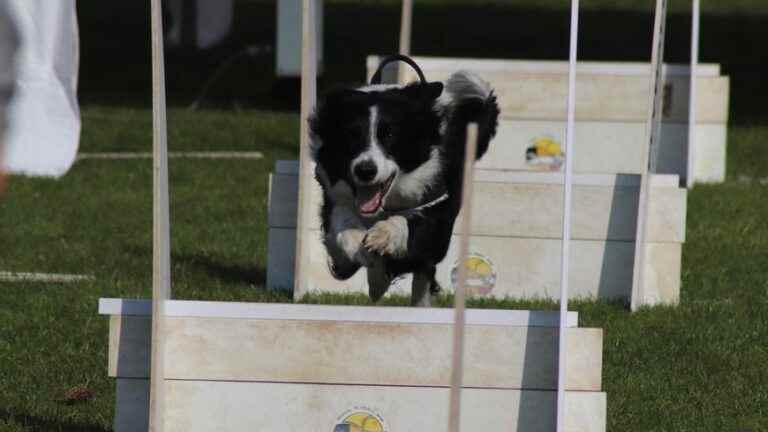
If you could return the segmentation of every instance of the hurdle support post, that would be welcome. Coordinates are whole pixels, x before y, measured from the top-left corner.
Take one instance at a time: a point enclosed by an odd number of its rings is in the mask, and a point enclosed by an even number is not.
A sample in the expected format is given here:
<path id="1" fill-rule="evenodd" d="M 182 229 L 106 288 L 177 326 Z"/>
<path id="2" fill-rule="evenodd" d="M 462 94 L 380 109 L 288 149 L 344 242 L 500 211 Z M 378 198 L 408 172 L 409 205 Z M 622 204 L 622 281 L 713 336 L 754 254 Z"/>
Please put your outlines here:
<path id="1" fill-rule="evenodd" d="M 572 205 L 574 144 L 576 89 L 576 71 L 578 51 L 579 0 L 572 0 L 571 7 L 568 78 L 567 112 L 566 129 L 565 162 L 565 170 L 563 178 L 563 211 L 561 253 L 560 297 L 560 306 L 558 340 L 556 418 L 556 432 L 565 432 L 565 409 L 567 349 L 567 326 L 566 321 L 568 310 L 569 276 Z"/>
<path id="2" fill-rule="evenodd" d="M 459 432 L 460 424 L 461 396 L 461 388 L 463 380 L 463 368 L 465 325 L 465 304 L 467 277 L 467 260 L 469 252 L 469 241 L 471 226 L 472 198 L 473 191 L 474 165 L 477 151 L 478 125 L 471 122 L 467 127 L 466 133 L 465 156 L 462 189 L 462 227 L 459 250 L 458 280 L 454 295 L 454 313 L 452 359 L 450 396 L 449 415 L 449 432 Z"/>
<path id="3" fill-rule="evenodd" d="M 403 0 L 402 5 L 401 20 L 399 46 L 399 54 L 407 56 L 410 56 L 411 50 L 412 28 L 413 0 Z M 402 63 L 398 65 L 398 82 L 405 85 L 407 66 Z"/>
<path id="4" fill-rule="evenodd" d="M 306 280 L 307 255 L 303 246 L 308 228 L 304 225 L 311 207 L 308 198 L 312 185 L 313 175 L 311 175 L 312 163 L 310 159 L 309 148 L 310 143 L 308 119 L 316 103 L 316 47 L 315 4 L 316 0 L 303 0 L 302 7 L 302 57 L 300 127 L 299 172 L 299 186 L 296 233 L 296 247 L 294 290 L 299 290 Z"/>
<path id="5" fill-rule="evenodd" d="M 149 432 L 162 432 L 164 428 L 164 342 L 165 334 L 164 329 L 165 301 L 171 299 L 170 246 L 169 193 L 168 180 L 167 127 L 165 88 L 165 70 L 161 0 L 151 0 L 152 73 L 153 79 L 153 273 L 152 296 L 152 331 L 151 346 L 149 428 Z"/>
<path id="6" fill-rule="evenodd" d="M 696 146 L 696 122 L 697 112 L 696 108 L 697 98 L 697 76 L 699 57 L 700 25 L 700 0 L 692 0 L 692 21 L 691 44 L 690 73 L 689 115 L 688 118 L 688 136 L 686 160 L 686 187 L 691 188 L 694 182 L 695 172 Z"/>
<path id="7" fill-rule="evenodd" d="M 656 0 L 653 41 L 650 76 L 649 99 L 646 129 L 646 148 L 641 155 L 643 159 L 638 204 L 633 271 L 632 287 L 630 303 L 631 310 L 635 311 L 642 305 L 648 304 L 645 294 L 645 260 L 647 231 L 649 183 L 650 179 L 649 173 L 655 171 L 658 142 L 658 128 L 661 118 L 661 104 L 663 96 L 663 78 L 662 73 L 665 24 L 667 5 L 667 0 Z"/>

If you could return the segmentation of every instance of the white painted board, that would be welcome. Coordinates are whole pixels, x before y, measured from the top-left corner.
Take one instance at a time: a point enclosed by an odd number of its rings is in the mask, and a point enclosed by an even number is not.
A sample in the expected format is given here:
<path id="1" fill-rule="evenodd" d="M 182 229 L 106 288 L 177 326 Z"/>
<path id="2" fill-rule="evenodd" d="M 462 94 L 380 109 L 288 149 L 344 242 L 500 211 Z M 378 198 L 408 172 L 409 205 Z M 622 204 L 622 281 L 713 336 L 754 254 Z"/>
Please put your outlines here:
<path id="1" fill-rule="evenodd" d="M 413 56 L 414 61 L 422 68 L 425 73 L 432 71 L 454 71 L 460 69 L 468 70 L 479 74 L 491 72 L 516 73 L 562 74 L 568 74 L 568 61 L 548 60 L 501 59 L 459 58 L 420 56 Z M 578 61 L 576 70 L 578 74 L 603 75 L 625 75 L 646 76 L 650 75 L 650 64 L 645 62 Z M 664 64 L 664 76 L 690 76 L 690 66 L 682 64 Z M 702 64 L 697 65 L 697 76 L 705 77 L 718 76 L 722 73 L 719 64 Z M 367 77 L 369 81 L 383 57 L 374 55 L 369 55 L 366 60 Z M 387 82 L 392 81 L 396 74 L 397 65 L 393 64 L 385 67 L 385 78 Z"/>
<path id="2" fill-rule="evenodd" d="M 564 74 L 521 73 L 503 72 L 483 72 L 479 75 L 490 84 L 497 96 L 502 118 L 533 120 L 565 120 L 568 77 Z M 640 75 L 600 75 L 582 74 L 577 76 L 576 120 L 584 121 L 615 121 L 642 122 L 647 114 L 649 101 L 647 95 L 651 77 Z M 728 123 L 729 78 L 724 76 L 707 76 L 697 78 L 697 123 Z M 664 86 L 664 103 L 662 113 L 663 121 L 686 122 L 688 117 L 690 82 L 688 76 L 674 75 L 667 77 Z M 462 67 L 458 64 L 454 70 L 423 71 L 430 81 L 443 81 Z M 409 68 L 405 73 L 408 81 L 417 79 L 416 73 Z"/>
<path id="3" fill-rule="evenodd" d="M 264 383 L 236 383 L 189 381 L 169 381 L 167 430 L 184 432 L 205 431 L 234 431 L 252 430 L 276 432 L 313 431 L 346 431 L 337 426 L 356 413 L 369 413 L 383 421 L 386 431 L 420 432 L 446 429 L 448 389 L 436 388 L 337 386 Z M 554 411 L 555 393 L 547 391 L 529 391 L 465 389 L 463 393 L 462 414 L 462 431 L 513 430 L 523 432 L 550 432 L 554 427 Z M 146 380 L 117 379 L 118 401 L 115 432 L 146 432 L 146 401 L 148 397 L 148 385 Z M 604 432 L 606 427 L 607 405 L 605 392 L 567 392 L 566 399 L 568 430 L 576 432 Z"/>
<path id="4" fill-rule="evenodd" d="M 319 305 L 282 303 L 268 303 L 169 300 L 165 301 L 165 317 L 249 319 L 291 321 L 320 321 L 413 324 L 453 324 L 453 315 L 451 309 L 430 308 L 358 306 Z M 467 311 L 466 322 L 471 325 L 494 326 L 510 326 L 557 327 L 559 320 L 557 313 L 550 311 L 507 310 L 485 309 L 471 309 Z M 127 299 L 101 298 L 99 302 L 99 314 L 145 317 L 151 315 L 151 301 L 141 299 Z M 568 327 L 578 326 L 578 312 L 568 312 Z"/>
<path id="5" fill-rule="evenodd" d="M 419 324 L 325 321 L 308 321 L 173 317 L 167 320 L 166 379 L 388 385 L 448 387 L 450 374 L 451 324 Z M 467 332 L 465 386 L 507 389 L 554 389 L 556 385 L 555 354 L 557 328 L 551 327 L 468 325 Z M 148 334 L 140 330 L 149 326 L 149 317 L 112 316 L 110 332 L 123 334 L 121 339 L 110 339 L 110 356 L 110 376 L 121 378 L 147 378 L 149 373 Z M 570 328 L 568 390 L 599 391 L 601 387 L 602 355 L 602 331 L 598 329 Z M 265 350 L 274 353 L 265 357 Z"/>
<path id="6" fill-rule="evenodd" d="M 472 236 L 470 242 L 470 253 L 476 263 L 485 263 L 478 272 L 471 281 L 470 294 L 475 297 L 531 299 L 554 299 L 558 298 L 560 277 L 559 271 L 560 239 L 534 239 L 506 237 Z M 628 298 L 630 294 L 634 243 L 621 241 L 594 241 L 574 240 L 571 261 L 571 298 L 594 299 Z M 658 303 L 676 303 L 679 296 L 682 245 L 678 243 L 648 243 L 650 257 L 664 257 L 647 260 L 647 272 L 656 276 L 646 279 L 650 291 L 658 292 Z M 328 270 L 326 250 L 317 236 L 312 236 L 308 244 L 310 260 L 308 282 L 293 293 L 298 300 L 308 293 L 332 292 L 341 293 L 368 293 L 365 269 L 361 270 L 351 278 L 345 281 L 335 280 Z M 458 240 L 455 235 L 446 257 L 437 267 L 436 279 L 447 292 L 452 291 L 458 257 L 457 250 Z M 389 293 L 410 295 L 411 279 L 410 275 L 394 281 Z M 287 281 L 292 281 L 292 267 L 278 270 Z M 284 282 L 269 289 L 279 289 L 285 286 Z M 272 228 L 276 230 L 295 232 L 291 229 Z"/>
<path id="7" fill-rule="evenodd" d="M 383 427 L 377 430 L 416 432 L 446 430 L 448 398 L 448 389 L 438 388 L 342 386 L 265 383 L 260 384 L 171 380 L 167 382 L 168 388 L 166 427 L 168 431 L 195 432 L 251 430 L 277 432 L 355 430 L 338 427 L 349 416 L 355 413 L 368 411 L 381 419 Z M 506 390 L 489 390 L 467 388 L 462 393 L 461 430 L 472 431 L 514 430 L 521 432 L 549 432 L 553 430 L 554 392 Z M 568 392 L 566 398 L 566 427 L 571 432 L 603 432 L 606 426 L 606 398 L 603 392 Z"/>
<path id="8" fill-rule="evenodd" d="M 638 174 L 642 172 L 641 155 L 645 133 L 645 124 L 640 122 L 577 121 L 575 132 L 575 144 L 580 150 L 575 154 L 574 169 L 575 173 L 611 173 Z M 488 169 L 545 171 L 558 168 L 552 165 L 542 165 L 526 158 L 527 150 L 535 146 L 537 140 L 550 139 L 563 148 L 564 126 L 562 121 L 501 120 L 496 136 L 493 140 L 486 155 L 478 163 L 479 168 Z M 698 152 L 693 166 L 694 181 L 698 183 L 722 182 L 725 178 L 727 128 L 726 124 L 698 124 L 693 128 L 696 138 Z M 657 174 L 679 175 L 684 181 L 687 176 L 686 153 L 688 126 L 683 123 L 666 123 L 661 126 L 660 149 L 657 160 Z"/>
<path id="9" fill-rule="evenodd" d="M 558 225 L 561 221 L 562 173 L 533 173 L 492 170 L 477 170 L 476 210 L 474 221 L 471 251 L 478 262 L 486 262 L 491 269 L 490 286 L 480 278 L 477 282 L 486 287 L 473 294 L 502 298 L 556 298 L 560 279 L 557 265 L 560 245 Z M 576 198 L 575 202 L 573 272 L 570 280 L 574 298 L 627 298 L 630 294 L 637 199 L 637 176 L 581 174 L 576 176 Z M 653 175 L 651 179 L 650 234 L 647 288 L 653 295 L 653 303 L 676 303 L 679 297 L 681 243 L 685 240 L 686 189 L 679 188 L 676 176 Z M 297 166 L 284 160 L 276 168 L 282 174 L 274 175 L 269 221 L 268 288 L 288 291 L 294 285 L 293 264 L 296 214 L 291 203 L 297 200 Z M 364 269 L 347 281 L 336 281 L 327 269 L 327 257 L 316 218 L 308 225 L 314 228 L 307 233 L 308 278 L 294 290 L 294 298 L 298 299 L 311 292 L 348 292 L 368 293 Z M 457 260 L 455 237 L 446 258 L 438 267 L 437 277 L 444 289 L 451 291 Z M 410 294 L 410 275 L 393 283 L 390 293 Z M 319 187 L 315 184 L 313 205 L 320 205 Z"/>
<path id="10" fill-rule="evenodd" d="M 529 175 L 518 173 L 491 172 L 479 172 L 475 184 L 473 206 L 472 235 L 484 236 L 558 239 L 561 234 L 559 227 L 562 222 L 562 185 L 549 183 L 558 180 L 557 175 Z M 579 240 L 607 240 L 634 241 L 635 232 L 638 186 L 614 186 L 609 183 L 631 184 L 630 176 L 586 176 L 575 180 L 584 180 L 584 185 L 578 184 L 574 187 L 573 238 Z M 652 189 L 651 204 L 653 211 L 650 215 L 648 240 L 654 242 L 683 242 L 685 237 L 686 189 L 674 186 L 657 186 Z M 270 228 L 292 228 L 296 226 L 297 176 L 275 174 L 272 178 L 272 196 L 268 219 Z M 277 249 L 273 259 L 288 260 L 287 250 L 276 243 L 284 241 L 277 232 L 270 234 L 270 249 Z M 319 209 L 322 201 L 322 193 L 318 184 L 314 181 L 308 202 L 312 208 Z M 304 225 L 316 231 L 320 228 L 319 211 L 311 211 Z M 519 181 L 527 177 L 537 179 L 542 183 L 523 183 Z M 661 184 L 671 178 L 663 176 L 655 176 Z M 459 231 L 461 224 L 459 219 L 454 226 L 454 234 Z M 601 182 L 609 186 L 593 185 Z"/>
<path id="11" fill-rule="evenodd" d="M 550 136 L 561 143 L 564 130 L 567 62 L 457 58 L 415 57 L 430 80 L 444 79 L 453 72 L 464 69 L 478 73 L 496 87 L 502 108 L 502 119 L 498 136 L 514 140 L 514 147 L 494 145 L 479 167 L 507 169 L 537 169 L 526 164 L 525 151 L 536 138 Z M 578 70 L 580 95 L 577 105 L 576 145 L 585 151 L 578 152 L 574 165 L 575 172 L 641 173 L 639 154 L 643 147 L 648 99 L 645 95 L 649 86 L 650 65 L 646 63 L 602 62 L 580 62 Z M 693 182 L 702 183 L 723 182 L 725 175 L 725 161 L 729 98 L 728 77 L 721 77 L 719 65 L 707 64 L 697 66 L 698 97 L 696 101 L 697 123 L 692 128 L 697 146 L 703 154 L 695 156 L 689 165 L 687 160 L 688 134 L 686 124 L 690 109 L 690 65 L 665 65 L 664 72 L 666 80 L 663 123 L 657 164 L 659 173 L 677 174 L 688 184 L 688 169 L 693 171 Z M 379 57 L 370 55 L 367 65 L 369 78 L 378 65 Z M 393 66 L 384 76 L 385 82 L 396 82 L 396 70 Z M 504 152 L 505 157 L 495 157 L 493 152 Z M 414 79 L 413 72 L 408 69 L 409 79 Z"/>

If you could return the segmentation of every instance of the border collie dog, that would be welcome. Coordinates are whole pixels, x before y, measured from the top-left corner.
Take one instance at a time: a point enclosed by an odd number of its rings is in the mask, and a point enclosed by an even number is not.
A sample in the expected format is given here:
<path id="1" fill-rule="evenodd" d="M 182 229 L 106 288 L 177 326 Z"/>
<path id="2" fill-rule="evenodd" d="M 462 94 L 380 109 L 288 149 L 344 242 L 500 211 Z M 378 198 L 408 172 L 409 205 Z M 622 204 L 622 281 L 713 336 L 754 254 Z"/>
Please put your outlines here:
<path id="1" fill-rule="evenodd" d="M 375 302 L 384 295 L 394 278 L 405 273 L 413 273 L 411 305 L 430 306 L 431 296 L 441 290 L 435 279 L 436 265 L 443 260 L 448 250 L 454 223 L 461 206 L 461 189 L 467 124 L 473 121 L 479 125 L 477 159 L 483 156 L 496 132 L 499 111 L 493 92 L 487 83 L 472 73 L 458 71 L 445 82 L 427 82 L 412 61 L 423 81 L 406 85 L 388 85 L 376 84 L 358 88 L 342 88 L 331 91 L 322 98 L 309 120 L 312 156 L 316 163 L 316 178 L 322 187 L 324 199 L 321 211 L 323 240 L 328 253 L 331 273 L 338 279 L 348 279 L 364 266 L 367 270 L 370 299 Z"/>

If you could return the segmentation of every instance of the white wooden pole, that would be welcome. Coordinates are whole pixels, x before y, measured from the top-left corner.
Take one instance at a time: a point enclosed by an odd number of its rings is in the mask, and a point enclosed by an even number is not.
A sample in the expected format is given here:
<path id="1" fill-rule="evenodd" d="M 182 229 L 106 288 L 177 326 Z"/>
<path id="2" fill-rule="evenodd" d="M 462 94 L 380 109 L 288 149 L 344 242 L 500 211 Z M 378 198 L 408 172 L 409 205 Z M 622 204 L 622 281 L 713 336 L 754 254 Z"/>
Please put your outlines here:
<path id="1" fill-rule="evenodd" d="M 686 173 L 686 184 L 687 188 L 692 188 L 694 181 L 694 176 L 696 152 L 696 114 L 697 92 L 697 73 L 699 58 L 700 26 L 700 0 L 693 0 L 692 5 L 692 31 L 691 35 L 690 88 L 688 131 L 687 162 Z"/>
<path id="2" fill-rule="evenodd" d="M 410 56 L 411 50 L 412 26 L 413 0 L 403 0 L 402 4 L 401 25 L 400 30 L 399 53 L 403 55 Z M 404 85 L 406 77 L 406 66 L 400 62 L 398 69 L 398 82 Z"/>
<path id="3" fill-rule="evenodd" d="M 572 187 L 574 148 L 575 111 L 576 95 L 576 71 L 578 52 L 579 0 L 572 0 L 571 5 L 570 39 L 569 56 L 569 72 L 567 106 L 564 186 L 561 265 L 560 310 L 558 340 L 558 363 L 557 370 L 558 374 L 556 412 L 556 432 L 565 432 L 565 395 L 566 373 L 566 337 L 568 305 L 570 250 L 571 235 Z"/>
<path id="4" fill-rule="evenodd" d="M 454 315 L 452 361 L 452 366 L 449 413 L 449 432 L 458 432 L 460 428 L 461 390 L 463 378 L 463 366 L 465 319 L 465 298 L 467 274 L 467 261 L 469 250 L 469 235 L 471 227 L 471 220 L 473 185 L 474 165 L 477 146 L 478 128 L 477 124 L 472 123 L 467 126 L 465 159 L 462 190 L 462 225 L 460 237 L 459 254 L 458 281 L 454 296 Z"/>
<path id="5" fill-rule="evenodd" d="M 648 209 L 649 179 L 649 171 L 655 164 L 651 157 L 655 154 L 654 147 L 658 145 L 655 141 L 659 136 L 655 133 L 656 127 L 661 117 L 661 106 L 663 79 L 661 75 L 663 63 L 664 23 L 666 16 L 667 0 L 657 0 L 655 13 L 649 94 L 649 103 L 646 128 L 646 142 L 647 148 L 642 153 L 643 160 L 641 166 L 642 170 L 639 194 L 633 270 L 633 279 L 630 304 L 632 311 L 636 310 L 646 302 L 644 289 L 645 281 L 645 274 L 646 224 Z"/>
<path id="6" fill-rule="evenodd" d="M 164 428 L 164 358 L 164 302 L 171 298 L 169 202 L 167 144 L 167 128 L 165 90 L 162 12 L 161 0 L 151 0 L 152 70 L 153 82 L 153 236 L 152 342 L 151 347 L 149 431 L 154 432 L 162 432 Z"/>
<path id="7" fill-rule="evenodd" d="M 307 214 L 310 210 L 309 199 L 313 179 L 309 148 L 309 136 L 308 119 L 316 103 L 316 45 L 317 29 L 315 21 L 315 0 L 303 0 L 302 9 L 302 64 L 301 87 L 300 128 L 299 171 L 299 181 L 298 216 L 296 234 L 296 249 L 294 290 L 301 290 L 301 286 L 305 286 L 307 262 L 307 254 L 303 247 L 305 238 L 308 234 L 308 228 L 304 222 L 310 219 Z"/>

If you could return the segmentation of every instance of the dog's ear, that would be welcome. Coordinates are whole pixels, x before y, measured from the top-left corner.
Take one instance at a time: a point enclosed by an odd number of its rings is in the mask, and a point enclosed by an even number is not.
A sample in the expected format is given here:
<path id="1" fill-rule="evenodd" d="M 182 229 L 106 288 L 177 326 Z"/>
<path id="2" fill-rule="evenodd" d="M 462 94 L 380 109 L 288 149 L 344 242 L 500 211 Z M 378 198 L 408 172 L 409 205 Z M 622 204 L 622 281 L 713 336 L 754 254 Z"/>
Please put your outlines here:
<path id="1" fill-rule="evenodd" d="M 430 104 L 442 94 L 444 87 L 443 83 L 439 82 L 432 82 L 428 83 L 414 83 L 410 84 L 404 88 L 404 92 L 410 98 L 428 103 Z"/>
<path id="2" fill-rule="evenodd" d="M 320 97 L 314 110 L 309 119 L 311 132 L 318 136 L 324 135 L 324 130 L 336 124 L 335 117 L 345 112 L 345 110 L 356 103 L 365 103 L 366 93 L 346 87 L 337 87 L 327 92 Z"/>
<path id="3" fill-rule="evenodd" d="M 425 90 L 424 91 L 426 96 L 428 100 L 432 101 L 438 98 L 442 93 L 444 89 L 444 86 L 442 82 L 431 82 L 424 85 Z"/>
<path id="4" fill-rule="evenodd" d="M 321 99 L 321 103 L 330 106 L 336 106 L 350 103 L 351 102 L 359 101 L 368 96 L 367 93 L 358 90 L 345 87 L 340 87 L 331 90 L 324 95 Z"/>

